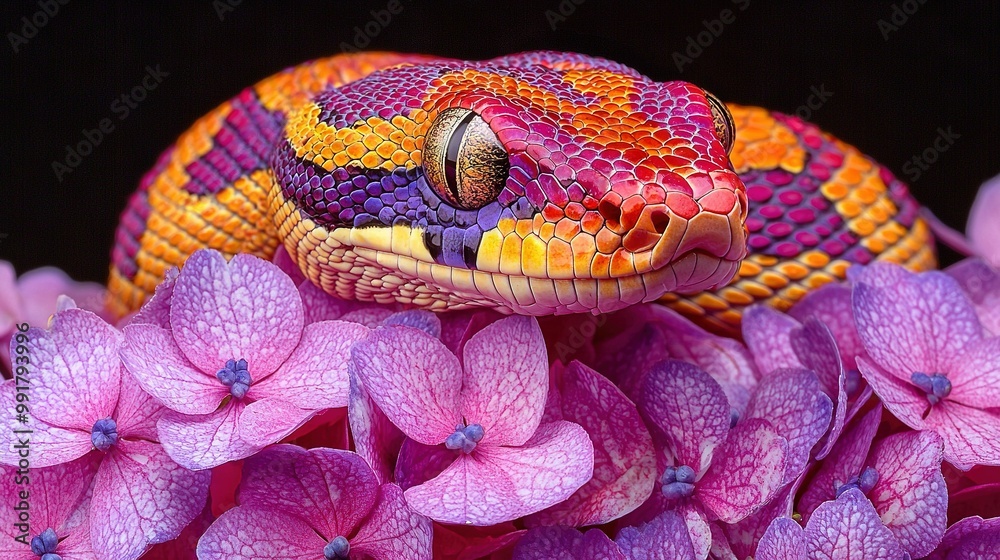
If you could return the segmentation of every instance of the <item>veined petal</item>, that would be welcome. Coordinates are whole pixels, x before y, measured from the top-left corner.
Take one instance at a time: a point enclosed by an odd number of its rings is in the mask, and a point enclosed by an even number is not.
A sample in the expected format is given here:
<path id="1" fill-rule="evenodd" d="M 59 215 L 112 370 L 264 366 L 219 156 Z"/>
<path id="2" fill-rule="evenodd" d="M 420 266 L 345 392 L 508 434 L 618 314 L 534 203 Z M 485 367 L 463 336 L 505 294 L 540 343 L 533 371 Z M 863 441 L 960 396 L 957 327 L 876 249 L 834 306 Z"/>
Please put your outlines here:
<path id="1" fill-rule="evenodd" d="M 637 560 L 695 560 L 696 556 L 689 537 L 687 527 L 682 517 L 674 511 L 666 511 L 647 523 L 639 527 L 627 527 L 621 530 L 616 537 L 615 541 L 627 558 Z"/>
<path id="2" fill-rule="evenodd" d="M 513 560 L 575 560 L 584 558 L 598 560 L 630 560 L 606 534 L 596 528 L 583 533 L 567 526 L 549 526 L 547 527 L 537 527 L 530 530 L 520 539 L 514 549 Z"/>
<path id="3" fill-rule="evenodd" d="M 174 461 L 189 469 L 198 470 L 211 468 L 230 461 L 246 458 L 260 450 L 264 446 L 254 445 L 239 437 L 238 428 L 239 418 L 246 404 L 236 401 L 231 401 L 218 410 L 204 415 L 185 415 L 172 411 L 166 411 L 157 424 L 158 434 L 163 447 Z"/>
<path id="4" fill-rule="evenodd" d="M 976 465 L 1000 465 L 1000 412 L 993 410 L 982 410 L 966 406 L 946 399 L 934 406 L 925 421 L 926 427 L 935 431 L 944 439 L 944 459 L 960 470 L 967 470 Z"/>
<path id="5" fill-rule="evenodd" d="M 802 368 L 802 364 L 793 350 L 790 340 L 791 331 L 800 325 L 797 321 L 786 314 L 765 305 L 755 305 L 746 310 L 743 317 L 742 326 L 743 337 L 753 356 L 761 373 L 766 374 L 778 368 Z"/>
<path id="6" fill-rule="evenodd" d="M 761 539 L 756 552 L 755 560 L 809 560 L 805 530 L 790 517 L 780 517 L 773 520 Z"/>
<path id="7" fill-rule="evenodd" d="M 351 544 L 351 550 L 361 554 L 367 554 L 375 560 L 393 560 L 399 558 L 418 560 L 431 560 L 433 531 L 431 520 L 414 512 L 406 503 L 401 489 L 394 484 L 384 484 L 379 490 L 378 500 L 368 518 L 353 538 Z"/>
<path id="8" fill-rule="evenodd" d="M 806 528 L 807 545 L 810 560 L 832 560 L 840 558 L 863 560 L 903 560 L 905 553 L 891 532 L 882 523 L 872 505 L 860 490 L 850 489 L 834 501 L 826 502 L 816 509 Z"/>
<path id="9" fill-rule="evenodd" d="M 198 542 L 197 551 L 198 558 L 202 560 L 296 560 L 308 558 L 322 558 L 323 550 L 327 543 L 301 518 L 284 512 L 258 508 L 241 506 L 226 511 L 209 527 Z"/>

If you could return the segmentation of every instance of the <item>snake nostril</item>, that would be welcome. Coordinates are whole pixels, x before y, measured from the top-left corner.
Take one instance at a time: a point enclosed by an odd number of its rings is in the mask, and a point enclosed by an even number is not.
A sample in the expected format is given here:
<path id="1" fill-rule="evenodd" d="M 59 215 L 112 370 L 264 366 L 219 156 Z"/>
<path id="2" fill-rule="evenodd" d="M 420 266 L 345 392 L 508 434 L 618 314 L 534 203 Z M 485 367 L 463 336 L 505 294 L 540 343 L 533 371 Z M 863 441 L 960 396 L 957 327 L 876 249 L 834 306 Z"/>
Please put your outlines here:
<path id="1" fill-rule="evenodd" d="M 611 222 L 615 224 L 619 223 L 621 218 L 621 210 L 619 206 L 610 201 L 605 199 L 600 202 L 598 206 L 598 211 L 605 220 L 607 222 Z"/>
<path id="2" fill-rule="evenodd" d="M 650 219 L 653 227 L 656 232 L 662 234 L 665 232 L 669 222 L 669 216 L 665 211 L 657 210 L 650 214 Z"/>

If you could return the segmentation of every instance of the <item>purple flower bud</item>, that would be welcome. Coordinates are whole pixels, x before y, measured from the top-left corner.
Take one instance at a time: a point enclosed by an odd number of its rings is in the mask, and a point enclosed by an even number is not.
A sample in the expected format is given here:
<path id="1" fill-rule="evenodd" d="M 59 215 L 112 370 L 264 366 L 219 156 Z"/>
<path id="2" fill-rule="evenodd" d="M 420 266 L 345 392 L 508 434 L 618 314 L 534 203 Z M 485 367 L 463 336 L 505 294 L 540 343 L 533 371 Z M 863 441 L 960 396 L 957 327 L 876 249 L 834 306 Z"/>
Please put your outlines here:
<path id="1" fill-rule="evenodd" d="M 931 375 L 920 372 L 916 372 L 911 375 L 911 382 L 926 393 L 928 400 L 932 405 L 937 403 L 949 395 L 952 389 L 950 381 L 944 374 L 938 373 Z"/>
<path id="2" fill-rule="evenodd" d="M 845 378 L 845 390 L 848 395 L 854 395 L 860 387 L 862 379 L 860 372 L 856 369 L 850 369 L 846 371 Z"/>
<path id="3" fill-rule="evenodd" d="M 676 468 L 676 481 L 684 483 L 694 483 L 696 474 L 692 467 L 685 465 Z"/>
<path id="4" fill-rule="evenodd" d="M 862 492 L 866 494 L 872 490 L 879 480 L 879 475 L 876 469 L 872 467 L 866 467 L 861 473 L 858 479 L 858 485 Z"/>
<path id="5" fill-rule="evenodd" d="M 731 408 L 730 413 L 730 427 L 731 429 L 736 426 L 740 418 L 740 413 L 736 408 Z"/>
<path id="6" fill-rule="evenodd" d="M 62 558 L 59 554 L 53 553 L 46 553 L 41 556 L 41 560 L 62 560 Z"/>
<path id="7" fill-rule="evenodd" d="M 484 430 L 480 424 L 471 424 L 467 426 L 460 425 L 456 426 L 455 432 L 448 437 L 445 442 L 446 449 L 455 450 L 460 450 L 464 453 L 469 454 L 476 448 L 477 443 L 481 441 L 484 436 Z"/>
<path id="8" fill-rule="evenodd" d="M 661 486 L 661 490 L 664 496 L 671 500 L 685 498 L 692 495 L 695 487 L 694 483 L 696 475 L 695 471 L 690 467 L 686 465 L 678 467 L 667 467 L 659 480 Z"/>
<path id="9" fill-rule="evenodd" d="M 238 399 L 243 398 L 249 389 L 252 382 L 250 374 L 248 370 L 248 362 L 244 359 L 231 359 L 226 362 L 225 367 L 217 372 L 217 377 L 224 386 L 230 387 L 232 396 Z"/>
<path id="10" fill-rule="evenodd" d="M 685 498 L 691 496 L 693 493 L 695 488 L 693 484 L 680 482 L 673 482 L 673 483 L 661 486 L 661 491 L 666 498 L 672 500 Z"/>
<path id="11" fill-rule="evenodd" d="M 325 559 L 328 560 L 344 560 L 349 558 L 350 546 L 349 541 L 343 536 L 337 536 L 326 545 L 323 550 Z"/>
<path id="12" fill-rule="evenodd" d="M 112 446 L 116 444 L 118 439 L 117 428 L 115 420 L 111 418 L 105 418 L 95 422 L 92 429 L 91 441 L 95 448 L 101 451 L 106 451 Z"/>
<path id="13" fill-rule="evenodd" d="M 30 547 L 33 554 L 44 558 L 44 555 L 51 554 L 59 558 L 58 555 L 53 554 L 58 546 L 58 539 L 56 533 L 52 528 L 48 528 L 40 534 L 32 539 L 30 543 Z"/>

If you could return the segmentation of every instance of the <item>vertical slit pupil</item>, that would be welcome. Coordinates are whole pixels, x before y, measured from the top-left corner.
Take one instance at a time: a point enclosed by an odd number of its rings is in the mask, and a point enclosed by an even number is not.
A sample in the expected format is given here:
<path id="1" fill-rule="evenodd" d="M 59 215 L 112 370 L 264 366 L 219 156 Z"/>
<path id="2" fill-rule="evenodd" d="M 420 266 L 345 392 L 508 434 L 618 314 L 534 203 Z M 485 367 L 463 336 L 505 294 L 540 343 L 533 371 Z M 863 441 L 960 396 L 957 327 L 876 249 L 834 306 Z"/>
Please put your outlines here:
<path id="1" fill-rule="evenodd" d="M 448 188 L 455 200 L 461 202 L 457 181 L 457 169 L 459 154 L 461 143 L 469 124 L 476 115 L 474 112 L 469 112 L 455 129 L 450 136 L 446 152 L 445 163 L 445 174 Z"/>

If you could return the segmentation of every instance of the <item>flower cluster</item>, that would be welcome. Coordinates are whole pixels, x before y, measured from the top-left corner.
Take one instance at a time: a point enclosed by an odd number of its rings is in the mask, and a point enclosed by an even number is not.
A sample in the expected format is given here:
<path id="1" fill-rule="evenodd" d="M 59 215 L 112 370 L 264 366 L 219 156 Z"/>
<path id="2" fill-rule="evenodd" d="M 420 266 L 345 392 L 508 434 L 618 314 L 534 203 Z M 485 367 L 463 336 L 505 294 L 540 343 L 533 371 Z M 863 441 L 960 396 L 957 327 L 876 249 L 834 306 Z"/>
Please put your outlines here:
<path id="1" fill-rule="evenodd" d="M 273 263 L 243 254 L 227 260 L 211 250 L 194 253 L 180 271 L 172 271 L 140 312 L 114 325 L 93 311 L 100 291 L 47 272 L 17 278 L 0 262 L 0 335 L 10 338 L 16 322 L 33 326 L 10 344 L 26 362 L 27 391 L 11 378 L 0 387 L 6 429 L 0 439 L 2 501 L 0 557 L 47 560 L 163 558 L 238 559 L 297 558 L 451 559 L 502 558 L 825 559 L 984 558 L 1000 549 L 1000 274 L 995 267 L 996 239 L 974 222 L 973 250 L 980 254 L 944 271 L 914 273 L 887 263 L 853 268 L 848 283 L 823 286 L 786 313 L 758 306 L 745 313 L 741 339 L 719 337 L 660 305 L 639 305 L 609 316 L 527 318 L 474 310 L 440 314 L 335 300 L 304 280 L 281 251 Z M 12 372 L 9 354 L 2 354 L 4 373 Z"/>

